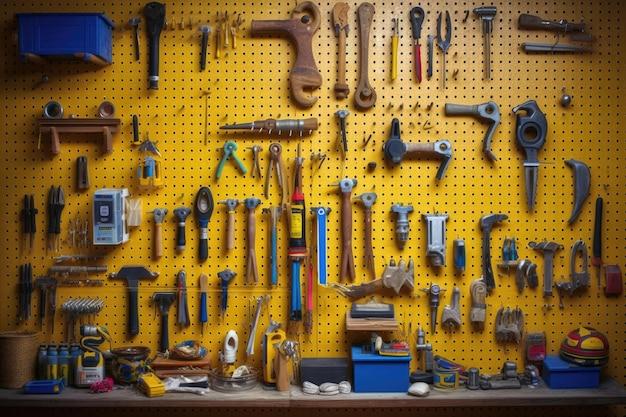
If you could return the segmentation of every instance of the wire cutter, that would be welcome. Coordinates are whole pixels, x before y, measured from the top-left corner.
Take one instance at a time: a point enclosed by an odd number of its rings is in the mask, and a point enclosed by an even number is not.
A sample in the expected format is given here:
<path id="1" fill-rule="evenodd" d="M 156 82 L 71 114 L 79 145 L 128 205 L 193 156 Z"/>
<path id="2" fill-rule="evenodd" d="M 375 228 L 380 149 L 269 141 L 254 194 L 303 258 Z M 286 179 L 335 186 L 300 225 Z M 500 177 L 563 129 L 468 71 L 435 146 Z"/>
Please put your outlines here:
<path id="1" fill-rule="evenodd" d="M 218 165 L 216 173 L 216 179 L 220 179 L 224 167 L 227 160 L 232 157 L 232 158 L 243 175 L 247 174 L 247 170 L 240 159 L 238 157 L 236 153 L 238 148 L 237 144 L 233 141 L 228 140 L 224 145 L 223 150 L 223 155 Z"/>
<path id="2" fill-rule="evenodd" d="M 282 147 L 279 143 L 274 143 L 269 146 L 270 158 L 267 174 L 265 180 L 264 195 L 267 200 L 269 197 L 269 189 L 273 168 L 276 172 L 276 175 L 280 189 L 281 197 L 281 202 L 285 205 L 287 196 L 284 187 L 284 176 L 285 170 L 281 155 L 282 155 Z"/>
<path id="3" fill-rule="evenodd" d="M 447 52 L 450 46 L 452 33 L 452 27 L 450 15 L 448 11 L 445 12 L 446 18 L 446 37 L 442 39 L 441 33 L 442 13 L 440 12 L 437 19 L 437 45 L 441 50 L 443 54 L 443 88 L 446 89 L 446 60 Z"/>

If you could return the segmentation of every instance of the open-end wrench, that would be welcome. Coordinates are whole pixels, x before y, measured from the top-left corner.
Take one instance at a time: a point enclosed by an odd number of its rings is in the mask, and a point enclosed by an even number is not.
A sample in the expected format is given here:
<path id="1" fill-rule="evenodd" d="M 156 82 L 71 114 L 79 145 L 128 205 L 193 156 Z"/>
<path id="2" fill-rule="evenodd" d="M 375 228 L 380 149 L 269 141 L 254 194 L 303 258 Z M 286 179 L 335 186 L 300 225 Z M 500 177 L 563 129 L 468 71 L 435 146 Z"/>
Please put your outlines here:
<path id="1" fill-rule="evenodd" d="M 374 255 L 372 241 L 372 207 L 377 198 L 377 194 L 373 192 L 366 192 L 368 193 L 363 193 L 357 196 L 357 201 L 361 201 L 364 212 L 364 234 L 365 246 L 364 261 L 365 267 L 370 273 L 372 279 L 377 279 L 375 268 Z"/>
<path id="2" fill-rule="evenodd" d="M 529 247 L 542 252 L 544 259 L 544 280 L 543 293 L 544 297 L 552 297 L 553 271 L 553 258 L 556 251 L 563 249 L 563 245 L 555 242 L 544 241 L 539 243 L 533 242 L 528 243 Z"/>
<path id="3" fill-rule="evenodd" d="M 340 280 L 343 281 L 347 275 L 351 283 L 355 280 L 355 269 L 352 248 L 352 213 L 351 198 L 352 190 L 357 184 L 357 179 L 343 178 L 339 184 L 342 195 L 342 254 Z"/>
<path id="4" fill-rule="evenodd" d="M 371 26 L 375 10 L 374 6 L 370 3 L 364 2 L 357 9 L 359 28 L 359 80 L 357 89 L 354 95 L 354 100 L 356 107 L 362 110 L 367 110 L 374 106 L 377 97 L 375 92 L 369 82 L 368 75 L 369 53 L 369 42 Z"/>
<path id="5" fill-rule="evenodd" d="M 414 52 L 414 69 L 416 78 L 418 83 L 422 81 L 422 77 L 421 48 L 419 41 L 421 34 L 422 25 L 425 17 L 425 12 L 421 7 L 417 6 L 411 9 L 409 14 L 411 25 L 413 42 Z"/>
<path id="6" fill-rule="evenodd" d="M 345 99 L 349 93 L 349 88 L 346 81 L 345 68 L 346 70 L 346 40 L 349 30 L 348 18 L 347 15 L 349 8 L 348 4 L 344 2 L 339 2 L 334 5 L 332 12 L 332 18 L 335 35 L 338 39 L 338 54 L 337 81 L 334 86 L 335 98 L 340 99 Z"/>

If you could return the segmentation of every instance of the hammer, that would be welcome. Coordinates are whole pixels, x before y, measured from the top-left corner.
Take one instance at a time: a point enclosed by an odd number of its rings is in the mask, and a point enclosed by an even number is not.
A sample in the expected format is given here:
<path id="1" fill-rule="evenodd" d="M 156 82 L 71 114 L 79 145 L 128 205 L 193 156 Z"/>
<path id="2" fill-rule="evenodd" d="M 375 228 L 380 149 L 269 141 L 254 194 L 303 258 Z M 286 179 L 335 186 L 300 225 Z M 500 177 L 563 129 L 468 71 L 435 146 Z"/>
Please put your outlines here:
<path id="1" fill-rule="evenodd" d="M 186 235 L 185 233 L 186 219 L 189 215 L 191 213 L 191 209 L 187 207 L 179 207 L 174 210 L 174 214 L 178 221 L 176 233 L 176 252 L 181 253 L 185 250 L 186 242 Z"/>
<path id="2" fill-rule="evenodd" d="M 544 258 L 544 287 L 543 289 L 544 297 L 552 297 L 553 269 L 553 258 L 556 251 L 563 249 L 563 245 L 555 242 L 550 242 L 544 241 L 539 243 L 533 242 L 528 243 L 529 247 L 536 250 L 541 251 Z"/>
<path id="3" fill-rule="evenodd" d="M 452 144 L 447 140 L 440 140 L 433 143 L 407 143 L 403 142 L 400 136 L 400 121 L 395 117 L 392 121 L 392 126 L 390 136 L 383 146 L 384 157 L 394 165 L 401 163 L 405 156 L 412 156 L 433 157 L 442 160 L 436 175 L 436 180 L 441 180 L 447 169 L 452 157 Z"/>
<path id="4" fill-rule="evenodd" d="M 224 204 L 226 206 L 228 215 L 227 222 L 227 233 L 226 250 L 228 251 L 234 248 L 235 221 L 235 217 L 236 209 L 239 204 L 239 200 L 235 199 L 228 199 L 217 202 L 220 204 Z"/>
<path id="5" fill-rule="evenodd" d="M 176 293 L 172 292 L 155 292 L 152 298 L 153 302 L 158 305 L 161 316 L 161 327 L 160 350 L 162 352 L 166 352 L 169 347 L 169 336 L 168 327 L 169 309 L 176 299 Z"/>
<path id="6" fill-rule="evenodd" d="M 488 292 L 495 288 L 495 282 L 491 263 L 490 246 L 490 233 L 493 226 L 509 218 L 506 214 L 488 214 L 480 218 L 480 226 L 483 234 L 482 245 L 482 269 L 483 279 L 485 282 Z"/>
<path id="7" fill-rule="evenodd" d="M 138 288 L 139 280 L 154 279 L 158 277 L 158 273 L 149 271 L 148 269 L 142 266 L 124 266 L 116 273 L 109 274 L 109 279 L 126 279 L 128 290 L 128 331 L 130 335 L 137 335 L 139 332 L 138 305 Z"/>
<path id="8" fill-rule="evenodd" d="M 162 234 L 162 224 L 165 217 L 168 211 L 166 208 L 156 208 L 152 211 L 154 218 L 154 231 L 153 254 L 154 258 L 159 258 L 163 255 Z"/>

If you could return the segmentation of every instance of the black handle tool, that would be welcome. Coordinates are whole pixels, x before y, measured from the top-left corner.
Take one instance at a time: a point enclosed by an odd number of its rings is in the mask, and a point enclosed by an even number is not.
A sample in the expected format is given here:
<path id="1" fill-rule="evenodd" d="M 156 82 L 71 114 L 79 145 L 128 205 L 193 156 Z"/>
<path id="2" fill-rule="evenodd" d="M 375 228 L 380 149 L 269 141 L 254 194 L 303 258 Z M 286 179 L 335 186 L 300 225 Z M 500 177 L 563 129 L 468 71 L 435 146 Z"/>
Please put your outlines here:
<path id="1" fill-rule="evenodd" d="M 199 253 L 199 261 L 205 261 L 208 257 L 208 224 L 212 215 L 214 206 L 214 202 L 211 191 L 208 187 L 202 187 L 197 193 L 194 207 L 197 220 L 200 230 Z"/>
<path id="2" fill-rule="evenodd" d="M 161 32 L 164 26 L 165 16 L 165 5 L 157 2 L 149 2 L 144 8 L 144 16 L 146 20 L 146 27 L 149 38 L 149 89 L 158 90 L 159 72 L 159 42 Z"/>
<path id="3" fill-rule="evenodd" d="M 597 280 L 598 288 L 602 287 L 601 286 L 601 280 L 602 258 L 601 251 L 602 253 L 602 244 L 601 240 L 602 232 L 603 198 L 599 196 L 596 200 L 595 214 L 594 225 L 593 246 L 593 250 L 592 265 L 597 268 Z"/>

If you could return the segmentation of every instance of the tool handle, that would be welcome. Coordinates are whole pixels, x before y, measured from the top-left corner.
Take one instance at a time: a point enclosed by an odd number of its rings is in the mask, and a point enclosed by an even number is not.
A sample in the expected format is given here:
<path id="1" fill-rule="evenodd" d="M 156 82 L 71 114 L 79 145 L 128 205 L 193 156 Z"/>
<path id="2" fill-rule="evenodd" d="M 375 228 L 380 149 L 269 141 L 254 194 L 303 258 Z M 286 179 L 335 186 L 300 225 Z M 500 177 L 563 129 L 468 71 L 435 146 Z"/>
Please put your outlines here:
<path id="1" fill-rule="evenodd" d="M 162 257 L 163 252 L 162 235 L 162 223 L 155 223 L 154 228 L 154 240 L 153 244 L 154 252 L 154 258 L 158 258 Z"/>
<path id="2" fill-rule="evenodd" d="M 220 179 L 224 167 L 227 159 L 228 159 L 229 155 L 225 153 L 221 159 L 217 167 L 216 174 L 216 179 Z"/>
<path id="3" fill-rule="evenodd" d="M 205 261 L 208 257 L 208 225 L 205 224 L 200 226 L 199 252 L 199 261 Z"/>
<path id="4" fill-rule="evenodd" d="M 364 229 L 365 252 L 365 265 L 367 269 L 371 272 L 372 279 L 376 279 L 376 275 L 374 265 L 374 260 L 372 240 L 372 213 L 371 209 L 367 208 L 364 211 L 364 223 L 365 231 Z"/>
<path id="5" fill-rule="evenodd" d="M 351 196 L 351 192 L 342 192 L 342 257 L 341 274 L 340 279 L 343 280 L 347 275 L 353 282 L 355 275 L 354 264 L 352 250 L 352 215 Z"/>
<path id="6" fill-rule="evenodd" d="M 488 233 L 483 232 L 482 246 L 483 260 L 483 279 L 489 292 L 495 288 L 495 282 L 491 263 L 490 244 L 490 237 Z"/>
<path id="7" fill-rule="evenodd" d="M 201 293 L 200 304 L 200 322 L 205 324 L 208 320 L 207 307 L 207 295 L 206 291 Z"/>
<path id="8" fill-rule="evenodd" d="M 552 295 L 553 268 L 553 253 L 545 252 L 544 255 L 544 280 L 543 297 L 551 297 Z"/>
<path id="9" fill-rule="evenodd" d="M 248 248 L 247 255 L 246 282 L 248 284 L 255 284 L 258 280 L 258 276 L 256 258 L 256 218 L 254 209 L 248 209 L 247 236 L 247 244 Z"/>
<path id="10" fill-rule="evenodd" d="M 157 34 L 151 35 L 149 45 L 149 89 L 158 90 L 159 72 L 159 38 L 160 32 Z"/>
<path id="11" fill-rule="evenodd" d="M 291 285 L 290 308 L 290 321 L 298 321 L 302 320 L 301 296 L 300 279 L 300 260 L 295 259 L 291 263 Z"/>
<path id="12" fill-rule="evenodd" d="M 346 85 L 346 34 L 344 30 L 340 30 L 338 40 L 338 70 L 337 68 L 338 76 L 338 80 L 337 84 L 342 85 Z"/>
<path id="13" fill-rule="evenodd" d="M 275 222 L 272 226 L 270 239 L 271 243 L 270 251 L 271 271 L 271 285 L 277 285 L 278 276 L 277 261 L 277 231 Z"/>
<path id="14" fill-rule="evenodd" d="M 395 80 L 397 77 L 398 55 L 397 57 L 398 41 L 398 36 L 392 36 L 391 53 L 392 53 L 391 60 L 391 80 Z"/>
<path id="15" fill-rule="evenodd" d="M 228 212 L 227 225 L 227 236 L 226 249 L 231 251 L 234 247 L 235 223 L 235 211 L 233 210 L 229 210 Z"/>
<path id="16" fill-rule="evenodd" d="M 602 233 L 603 199 L 601 196 L 596 199 L 595 213 L 594 224 L 593 247 L 593 251 L 592 264 L 595 266 L 602 266 L 602 253 Z"/>
<path id="17" fill-rule="evenodd" d="M 451 116 L 480 116 L 480 113 L 478 109 L 478 106 L 472 105 L 453 104 L 447 103 L 449 104 L 445 104 L 444 111 L 446 115 Z"/>
<path id="18" fill-rule="evenodd" d="M 201 71 L 204 71 L 206 67 L 206 59 L 207 55 L 208 39 L 209 33 L 205 31 L 203 33 L 202 31 L 201 44 L 201 54 L 200 67 Z"/>
<path id="19" fill-rule="evenodd" d="M 247 173 L 247 169 L 243 163 L 234 152 L 232 155 L 233 160 L 236 162 L 236 163 L 238 167 L 242 174 L 243 175 L 245 175 Z"/>
<path id="20" fill-rule="evenodd" d="M 160 352 L 166 352 L 169 347 L 169 334 L 168 313 L 163 314 L 162 312 L 161 317 L 161 324 L 160 347 Z"/>
<path id="21" fill-rule="evenodd" d="M 433 143 L 406 143 L 406 151 L 405 155 L 408 156 L 422 155 L 425 156 L 438 156 L 437 152 L 436 152 Z"/>
<path id="22" fill-rule="evenodd" d="M 414 68 L 415 74 L 417 78 L 418 83 L 422 81 L 422 73 L 421 52 L 421 46 L 417 41 L 414 45 Z"/>
<path id="23" fill-rule="evenodd" d="M 133 114 L 132 119 L 133 139 L 133 144 L 137 145 L 140 143 L 139 132 L 139 125 L 138 116 Z"/>
<path id="24" fill-rule="evenodd" d="M 302 130 L 306 132 L 307 131 L 317 130 L 319 126 L 318 119 L 316 118 L 307 118 L 302 120 L 303 124 L 302 125 Z"/>
<path id="25" fill-rule="evenodd" d="M 138 304 L 138 289 L 135 287 L 128 287 L 128 333 L 132 336 L 139 334 Z"/>
<path id="26" fill-rule="evenodd" d="M 176 237 L 176 251 L 180 253 L 184 251 L 186 246 L 186 241 L 185 222 L 180 222 L 177 224 Z"/>

